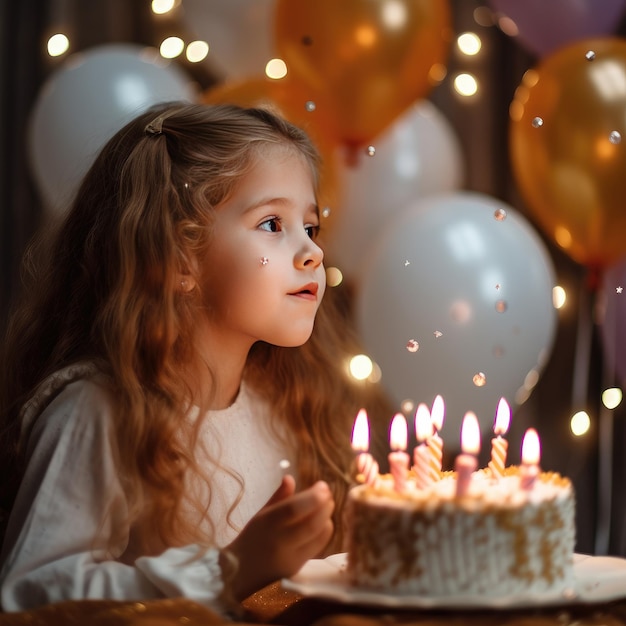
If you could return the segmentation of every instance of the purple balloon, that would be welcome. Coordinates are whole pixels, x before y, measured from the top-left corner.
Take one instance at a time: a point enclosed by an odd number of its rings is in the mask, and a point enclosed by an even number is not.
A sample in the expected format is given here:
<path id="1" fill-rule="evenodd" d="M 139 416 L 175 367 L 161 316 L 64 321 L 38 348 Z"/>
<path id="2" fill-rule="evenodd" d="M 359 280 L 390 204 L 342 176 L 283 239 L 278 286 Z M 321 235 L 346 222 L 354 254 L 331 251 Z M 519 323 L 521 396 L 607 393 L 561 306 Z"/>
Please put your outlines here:
<path id="1" fill-rule="evenodd" d="M 626 384 L 626 257 L 618 263 L 607 268 L 604 273 L 602 287 L 606 301 L 605 316 L 601 328 L 601 337 L 604 353 L 604 359 L 607 366 L 613 367 L 617 384 Z"/>
<path id="2" fill-rule="evenodd" d="M 490 0 L 490 4 L 495 11 L 511 19 L 518 29 L 517 39 L 531 52 L 541 57 L 569 43 L 586 38 L 613 34 L 624 12 L 626 0 Z"/>

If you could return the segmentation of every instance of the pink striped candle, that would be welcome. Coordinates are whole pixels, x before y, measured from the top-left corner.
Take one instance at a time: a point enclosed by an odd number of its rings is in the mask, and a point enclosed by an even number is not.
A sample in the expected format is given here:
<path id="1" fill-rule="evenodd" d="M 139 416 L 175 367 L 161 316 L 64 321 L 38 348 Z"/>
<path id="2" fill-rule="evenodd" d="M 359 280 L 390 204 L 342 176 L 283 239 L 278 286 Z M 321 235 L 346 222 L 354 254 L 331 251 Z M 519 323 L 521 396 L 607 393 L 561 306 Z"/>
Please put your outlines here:
<path id="1" fill-rule="evenodd" d="M 494 434 L 497 436 L 491 439 L 491 459 L 488 465 L 494 478 L 499 478 L 503 476 L 505 468 L 508 448 L 508 442 L 503 436 L 508 430 L 510 422 L 511 413 L 509 405 L 504 398 L 501 398 L 498 404 L 494 426 Z"/>
<path id="2" fill-rule="evenodd" d="M 426 441 L 431 453 L 437 474 L 436 477 L 437 480 L 441 478 L 442 465 L 443 459 L 443 441 L 438 432 L 442 429 L 445 412 L 445 406 L 442 396 L 437 395 L 434 400 L 430 414 L 433 431 L 432 434 Z"/>

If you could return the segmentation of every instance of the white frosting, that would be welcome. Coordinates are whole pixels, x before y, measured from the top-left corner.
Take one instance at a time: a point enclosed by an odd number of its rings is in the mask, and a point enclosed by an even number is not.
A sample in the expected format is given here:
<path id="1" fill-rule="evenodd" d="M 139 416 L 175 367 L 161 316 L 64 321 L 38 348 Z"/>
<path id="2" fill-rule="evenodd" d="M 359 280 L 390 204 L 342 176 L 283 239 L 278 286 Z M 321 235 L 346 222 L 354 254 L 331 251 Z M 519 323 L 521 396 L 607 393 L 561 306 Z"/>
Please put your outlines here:
<path id="1" fill-rule="evenodd" d="M 473 474 L 468 493 L 462 498 L 456 498 L 456 475 L 449 473 L 428 488 L 421 490 L 409 479 L 406 493 L 396 494 L 389 475 L 381 476 L 374 487 L 358 486 L 350 492 L 350 519 L 348 535 L 348 573 L 353 583 L 361 586 L 423 595 L 438 596 L 481 593 L 487 595 L 564 590 L 573 584 L 572 562 L 575 538 L 574 523 L 574 496 L 571 483 L 556 474 L 542 474 L 530 491 L 521 491 L 519 473 L 509 471 L 508 475 L 498 480 L 492 478 L 490 472 L 482 470 Z"/>

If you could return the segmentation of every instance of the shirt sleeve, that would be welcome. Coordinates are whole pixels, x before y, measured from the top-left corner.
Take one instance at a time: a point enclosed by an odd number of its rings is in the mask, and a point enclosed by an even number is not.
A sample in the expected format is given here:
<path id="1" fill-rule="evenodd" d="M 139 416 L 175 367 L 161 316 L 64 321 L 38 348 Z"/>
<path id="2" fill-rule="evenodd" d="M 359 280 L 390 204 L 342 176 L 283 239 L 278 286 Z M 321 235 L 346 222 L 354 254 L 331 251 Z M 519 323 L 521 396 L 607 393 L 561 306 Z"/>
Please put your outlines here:
<path id="1" fill-rule="evenodd" d="M 141 557 L 131 564 L 120 562 L 120 557 L 127 550 L 130 534 L 125 496 L 117 474 L 111 442 L 111 415 L 113 403 L 106 390 L 95 382 L 82 380 L 70 384 L 54 398 L 32 426 L 27 443 L 27 468 L 10 517 L 0 558 L 0 602 L 4 611 L 20 611 L 63 600 L 93 599 L 142 600 L 179 596 L 195 600 L 221 613 L 226 613 L 221 601 L 223 585 L 217 549 L 207 550 L 199 557 L 198 547 L 170 548 L 159 556 Z M 108 545 L 110 537 L 115 537 L 113 548 Z"/>

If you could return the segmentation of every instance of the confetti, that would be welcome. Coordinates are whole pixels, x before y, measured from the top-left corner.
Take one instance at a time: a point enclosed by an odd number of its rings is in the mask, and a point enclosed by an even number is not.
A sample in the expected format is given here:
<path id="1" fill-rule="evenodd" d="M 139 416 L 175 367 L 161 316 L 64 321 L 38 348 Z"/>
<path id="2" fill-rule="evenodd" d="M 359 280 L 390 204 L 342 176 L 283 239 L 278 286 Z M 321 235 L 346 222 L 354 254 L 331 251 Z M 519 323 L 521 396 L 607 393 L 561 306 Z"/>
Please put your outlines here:
<path id="1" fill-rule="evenodd" d="M 286 459 L 282 459 L 279 463 L 279 467 L 284 470 L 289 468 L 291 464 L 290 465 L 290 461 Z"/>
<path id="2" fill-rule="evenodd" d="M 612 131 L 609 136 L 609 141 L 613 144 L 618 145 L 621 141 L 621 134 L 617 131 Z"/>
<path id="3" fill-rule="evenodd" d="M 505 300 L 498 300 L 495 305 L 495 308 L 497 312 L 502 313 L 506 311 L 508 306 Z"/>
<path id="4" fill-rule="evenodd" d="M 414 339 L 410 339 L 412 340 L 409 340 L 406 346 L 407 351 L 414 353 L 417 352 L 419 348 L 419 343 Z"/>
<path id="5" fill-rule="evenodd" d="M 436 339 L 442 336 L 444 334 L 441 331 L 437 330 L 433 333 Z"/>
<path id="6" fill-rule="evenodd" d="M 484 373 L 483 372 L 479 372 L 473 376 L 473 382 L 475 386 L 480 387 L 484 386 L 486 383 L 486 377 Z"/>
<path id="7" fill-rule="evenodd" d="M 499 208 L 495 210 L 494 214 L 494 218 L 498 221 L 503 221 L 506 219 L 507 215 L 505 210 L 501 208 Z"/>
<path id="8" fill-rule="evenodd" d="M 331 212 L 331 211 L 330 207 L 326 206 L 327 207 L 324 207 L 321 213 L 322 217 L 327 218 L 330 216 Z"/>
<path id="9" fill-rule="evenodd" d="M 406 267 L 410 265 L 410 261 L 409 260 L 405 260 L 404 262 L 404 266 Z"/>
<path id="10" fill-rule="evenodd" d="M 315 102 L 311 101 L 307 101 L 305 104 L 305 107 L 306 111 L 311 112 L 315 111 L 316 107 L 316 106 Z"/>
<path id="11" fill-rule="evenodd" d="M 534 117 L 531 123 L 534 128 L 539 128 L 543 126 L 543 119 L 540 117 Z"/>
<path id="12" fill-rule="evenodd" d="M 502 287 L 501 286 L 500 284 L 496 284 L 495 287 L 496 290 L 498 290 Z"/>
<path id="13" fill-rule="evenodd" d="M 616 289 L 616 293 L 619 294 L 621 294 L 623 290 L 623 287 L 622 286 L 618 286 Z"/>
<path id="14" fill-rule="evenodd" d="M 376 150 L 374 146 L 371 145 L 366 148 L 366 152 L 368 156 L 373 157 L 375 154 Z"/>
<path id="15" fill-rule="evenodd" d="M 594 51 L 590 50 L 586 52 L 585 57 L 588 61 L 592 61 L 595 60 L 596 55 Z"/>

